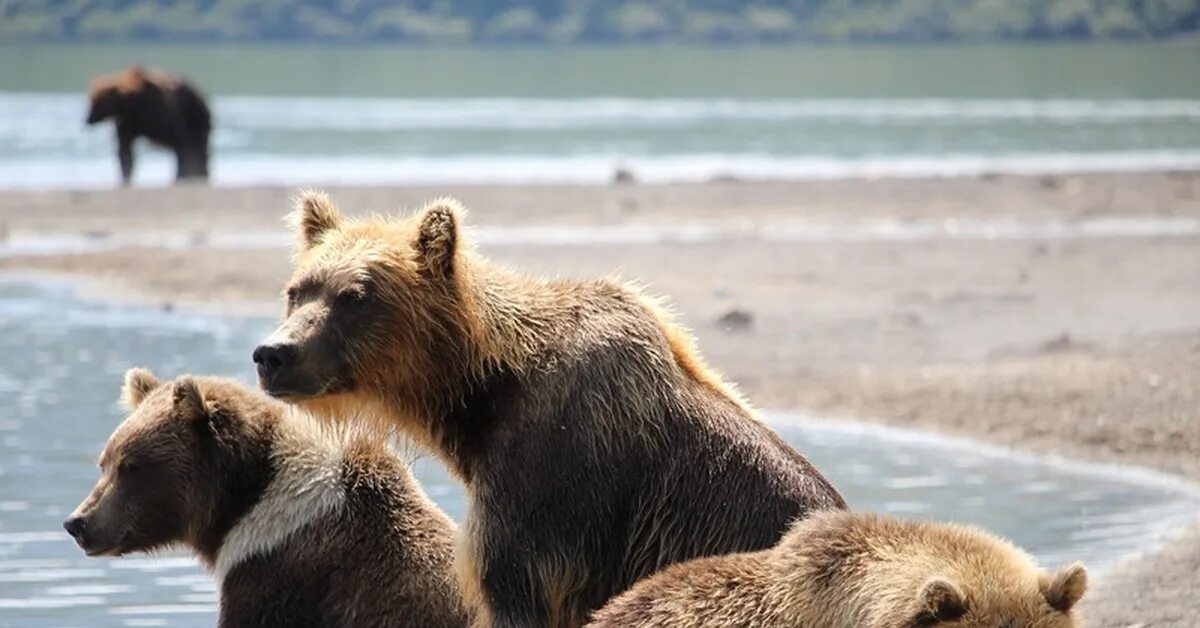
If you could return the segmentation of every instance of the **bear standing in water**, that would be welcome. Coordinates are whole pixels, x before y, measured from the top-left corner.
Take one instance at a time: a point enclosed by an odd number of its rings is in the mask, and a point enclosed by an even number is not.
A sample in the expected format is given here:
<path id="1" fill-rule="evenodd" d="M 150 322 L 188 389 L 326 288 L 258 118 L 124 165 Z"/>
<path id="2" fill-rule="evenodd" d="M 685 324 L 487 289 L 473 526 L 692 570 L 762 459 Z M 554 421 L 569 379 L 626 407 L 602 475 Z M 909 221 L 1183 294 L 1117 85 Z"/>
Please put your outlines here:
<path id="1" fill-rule="evenodd" d="M 347 429 L 331 429 L 231 380 L 186 376 L 165 384 L 143 369 L 129 370 L 121 397 L 132 414 L 114 432 L 100 458 L 101 479 L 64 525 L 89 556 L 110 556 L 180 545 L 190 548 L 220 581 L 220 628 L 289 628 L 300 626 L 388 628 L 398 626 L 461 628 L 468 623 L 453 569 L 453 524 L 425 495 L 405 464 L 374 438 L 364 438 Z"/>
<path id="2" fill-rule="evenodd" d="M 90 107 L 86 122 L 91 125 L 110 119 L 114 120 L 123 184 L 130 185 L 134 165 L 133 142 L 141 136 L 175 152 L 177 164 L 177 180 L 193 179 L 206 180 L 209 174 L 209 138 L 212 127 L 211 114 L 203 96 L 199 91 L 181 78 L 135 66 L 118 74 L 94 79 L 89 94 Z"/>
<path id="3" fill-rule="evenodd" d="M 820 509 L 845 507 L 840 495 L 809 462 L 760 421 L 752 409 L 699 358 L 688 335 L 652 299 L 613 281 L 542 281 L 519 276 L 476 255 L 460 230 L 461 210 L 452 200 L 434 203 L 410 219 L 344 219 L 325 195 L 305 194 L 294 217 L 300 239 L 297 266 L 287 290 L 286 316 L 279 329 L 254 352 L 261 387 L 270 394 L 329 417 L 375 417 L 429 447 L 466 484 L 470 508 L 456 556 L 461 584 L 484 626 L 576 627 L 612 596 L 667 565 L 698 557 L 774 546 L 792 521 Z"/>
<path id="4" fill-rule="evenodd" d="M 1087 588 L 1087 572 L 1077 563 L 1051 575 L 1039 571 L 1027 554 L 982 530 L 965 526 L 901 520 L 875 515 L 843 511 L 817 514 L 796 524 L 776 547 L 758 552 L 701 559 L 673 566 L 635 585 L 600 610 L 588 628 L 740 628 L 750 626 L 785 628 L 919 628 L 945 625 L 966 628 L 1072 628 L 1077 622 L 1073 609 Z"/>

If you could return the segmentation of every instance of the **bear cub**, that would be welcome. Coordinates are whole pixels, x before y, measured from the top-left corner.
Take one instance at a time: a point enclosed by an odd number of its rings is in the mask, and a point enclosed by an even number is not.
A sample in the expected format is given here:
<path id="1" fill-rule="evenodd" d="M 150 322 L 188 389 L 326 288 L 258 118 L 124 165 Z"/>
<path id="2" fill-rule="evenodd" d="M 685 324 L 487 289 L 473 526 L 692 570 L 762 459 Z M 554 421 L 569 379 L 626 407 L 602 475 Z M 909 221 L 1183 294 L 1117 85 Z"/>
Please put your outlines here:
<path id="1" fill-rule="evenodd" d="M 113 433 L 99 460 L 101 476 L 95 488 L 63 525 L 89 556 L 114 556 L 175 546 L 189 547 L 220 581 L 220 627 L 316 626 L 373 627 L 397 626 L 460 627 L 468 624 L 453 570 L 454 523 L 426 497 L 404 463 L 383 444 L 345 429 L 333 430 L 229 379 L 185 376 L 165 383 L 143 369 L 131 369 L 126 375 L 121 398 L 132 414 Z"/>
<path id="2" fill-rule="evenodd" d="M 1073 609 L 1087 588 L 1087 573 L 1078 562 L 1052 575 L 1039 571 L 1027 554 L 1002 540 L 974 527 L 894 519 L 880 515 L 829 510 L 797 523 L 774 549 L 703 559 L 677 565 L 641 582 L 596 613 L 591 628 L 641 627 L 646 628 L 727 628 L 746 626 L 809 628 L 914 628 L 940 626 L 968 628 L 1070 628 L 1078 624 Z"/>

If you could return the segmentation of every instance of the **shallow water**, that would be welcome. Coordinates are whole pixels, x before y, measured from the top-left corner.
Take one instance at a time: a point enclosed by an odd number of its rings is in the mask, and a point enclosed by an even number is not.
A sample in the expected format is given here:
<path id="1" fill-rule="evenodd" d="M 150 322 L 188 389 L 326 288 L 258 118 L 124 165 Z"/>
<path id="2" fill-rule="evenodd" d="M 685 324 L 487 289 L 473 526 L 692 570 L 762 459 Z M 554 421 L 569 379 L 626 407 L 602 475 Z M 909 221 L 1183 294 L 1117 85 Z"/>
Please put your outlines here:
<path id="1" fill-rule="evenodd" d="M 117 174 L 111 128 L 84 126 L 87 78 L 141 61 L 190 75 L 211 94 L 215 118 L 213 182 L 219 185 L 487 182 L 605 182 L 618 164 L 628 165 L 643 181 L 697 181 L 715 177 L 788 178 L 943 176 L 996 172 L 1109 171 L 1200 168 L 1200 92 L 1194 46 L 1086 44 L 1057 46 L 1008 44 L 1003 46 L 649 47 L 483 50 L 380 47 L 96 46 L 39 45 L 0 50 L 0 182 L 0 187 L 113 186 Z M 165 153 L 141 146 L 136 180 L 144 185 L 170 182 L 174 165 Z"/>
<path id="2" fill-rule="evenodd" d="M 86 494 L 97 477 L 94 460 L 122 414 L 115 400 L 124 369 L 144 365 L 167 377 L 185 371 L 230 375 L 250 381 L 250 349 L 273 326 L 269 320 L 214 317 L 80 300 L 68 284 L 0 282 L 0 354 L 9 356 L 0 366 L 0 586 L 0 626 L 205 626 L 214 623 L 215 589 L 209 577 L 186 555 L 88 560 L 61 529 L 60 522 Z M 1079 558 L 1099 569 L 1121 556 L 1153 543 L 1161 534 L 1200 518 L 1200 488 L 1146 471 L 1051 461 L 975 443 L 895 430 L 769 414 L 769 422 L 818 465 L 856 507 L 913 516 L 979 523 L 1014 540 L 1050 566 Z M 416 462 L 418 474 L 430 495 L 456 519 L 463 515 L 462 491 L 429 459 Z"/>

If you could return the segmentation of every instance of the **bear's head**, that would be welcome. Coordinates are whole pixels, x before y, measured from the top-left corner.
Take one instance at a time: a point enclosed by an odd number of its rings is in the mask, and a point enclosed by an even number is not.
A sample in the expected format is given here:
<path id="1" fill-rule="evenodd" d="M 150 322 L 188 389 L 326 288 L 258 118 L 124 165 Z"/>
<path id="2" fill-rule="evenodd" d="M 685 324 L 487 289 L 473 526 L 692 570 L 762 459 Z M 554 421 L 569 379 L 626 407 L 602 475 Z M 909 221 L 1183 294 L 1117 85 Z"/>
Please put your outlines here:
<path id="1" fill-rule="evenodd" d="M 111 118 L 120 116 L 128 107 L 128 102 L 131 97 L 143 88 L 146 77 L 145 70 L 139 66 L 135 66 L 116 75 L 101 77 L 93 80 L 89 92 L 89 110 L 86 120 L 86 124 L 96 124 Z"/>
<path id="2" fill-rule="evenodd" d="M 461 208 L 454 200 L 437 200 L 409 218 L 345 219 L 325 194 L 305 192 L 291 218 L 298 237 L 295 271 L 285 290 L 286 305 L 281 324 L 253 353 L 261 388 L 269 394 L 326 416 L 362 416 L 364 404 L 377 403 L 420 414 L 430 408 L 429 392 L 454 389 L 454 379 L 479 369 L 479 314 L 471 305 L 472 266 L 465 261 L 470 254 L 460 235 Z"/>
<path id="3" fill-rule="evenodd" d="M 90 493 L 63 524 L 87 555 L 96 556 L 144 552 L 183 543 L 210 557 L 219 545 L 222 522 L 237 510 L 230 497 L 253 495 L 263 477 L 246 466 L 245 460 L 267 460 L 264 426 L 244 419 L 248 416 L 265 416 L 266 404 L 273 403 L 231 381 L 186 376 L 163 383 L 147 370 L 133 368 L 126 373 L 121 397 L 130 414 L 114 431 L 99 459 L 100 479 Z"/>
<path id="4" fill-rule="evenodd" d="M 910 608 L 894 628 L 946 627 L 975 628 L 1071 628 L 1076 625 L 1076 616 L 1072 611 L 1087 588 L 1087 572 L 1081 564 L 1075 563 L 1051 575 L 1037 573 L 1022 565 L 1014 569 L 984 564 L 984 570 L 963 582 L 945 576 L 932 576 L 920 585 Z"/>

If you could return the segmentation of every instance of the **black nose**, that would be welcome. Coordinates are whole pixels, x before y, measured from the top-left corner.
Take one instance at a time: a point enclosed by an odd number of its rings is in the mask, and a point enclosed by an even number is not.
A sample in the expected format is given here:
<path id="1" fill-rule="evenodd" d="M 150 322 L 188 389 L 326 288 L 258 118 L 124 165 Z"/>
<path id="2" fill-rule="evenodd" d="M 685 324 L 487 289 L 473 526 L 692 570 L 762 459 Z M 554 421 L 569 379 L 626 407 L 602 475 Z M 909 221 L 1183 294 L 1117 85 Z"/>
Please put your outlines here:
<path id="1" fill-rule="evenodd" d="M 254 351 L 252 356 L 260 375 L 267 376 L 279 369 L 290 364 L 295 358 L 297 351 L 294 345 L 286 344 L 265 344 L 257 347 Z"/>
<path id="2" fill-rule="evenodd" d="M 63 527 L 71 536 L 77 540 L 81 539 L 83 533 L 85 528 L 85 520 L 81 517 L 70 517 L 63 522 Z"/>

